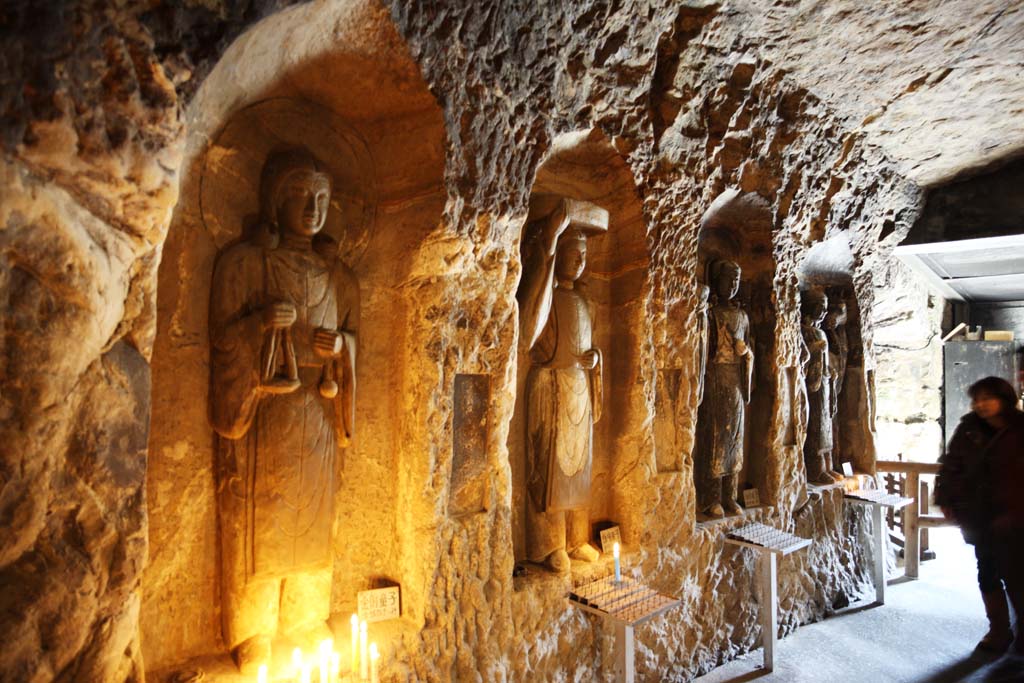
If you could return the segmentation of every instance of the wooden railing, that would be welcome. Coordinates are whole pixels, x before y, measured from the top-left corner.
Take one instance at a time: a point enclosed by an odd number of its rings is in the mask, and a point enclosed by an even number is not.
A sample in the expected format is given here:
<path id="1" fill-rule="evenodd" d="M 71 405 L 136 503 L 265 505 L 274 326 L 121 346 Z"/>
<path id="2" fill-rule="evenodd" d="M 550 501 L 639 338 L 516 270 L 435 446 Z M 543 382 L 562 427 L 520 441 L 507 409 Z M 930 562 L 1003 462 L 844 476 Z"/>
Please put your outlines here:
<path id="1" fill-rule="evenodd" d="M 905 541 L 904 555 L 905 561 L 905 574 L 912 578 L 918 578 L 920 563 L 920 533 L 922 529 L 955 525 L 941 515 L 921 514 L 921 493 L 920 479 L 921 475 L 938 474 L 940 467 L 939 463 L 925 463 L 901 461 L 878 461 L 875 466 L 878 473 L 888 472 L 904 474 L 906 478 L 905 495 L 914 497 L 914 502 L 903 509 L 903 517 Z"/>

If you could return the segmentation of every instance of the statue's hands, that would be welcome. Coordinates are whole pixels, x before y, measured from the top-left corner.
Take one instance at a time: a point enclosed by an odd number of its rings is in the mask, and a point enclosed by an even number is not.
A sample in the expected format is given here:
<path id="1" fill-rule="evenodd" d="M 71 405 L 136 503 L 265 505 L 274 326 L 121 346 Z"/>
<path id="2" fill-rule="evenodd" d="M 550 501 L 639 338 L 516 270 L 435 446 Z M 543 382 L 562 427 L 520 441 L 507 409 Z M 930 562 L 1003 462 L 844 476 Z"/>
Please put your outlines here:
<path id="1" fill-rule="evenodd" d="M 343 339 L 341 333 L 334 329 L 318 328 L 314 331 L 313 346 L 316 354 L 321 357 L 328 358 L 335 357 L 342 351 Z"/>
<path id="2" fill-rule="evenodd" d="M 297 318 L 297 312 L 295 306 L 288 302 L 280 301 L 269 305 L 263 310 L 263 325 L 265 329 L 278 329 L 287 328 L 294 324 Z"/>
<path id="3" fill-rule="evenodd" d="M 595 349 L 591 349 L 578 356 L 577 359 L 582 369 L 591 370 L 595 368 L 599 359 L 599 352 Z"/>
<path id="4" fill-rule="evenodd" d="M 549 254 L 554 255 L 556 250 L 558 240 L 568 227 L 570 222 L 569 218 L 566 212 L 564 203 L 560 203 L 558 207 L 550 216 L 543 232 L 544 240 L 544 244 L 547 249 Z"/>
<path id="5" fill-rule="evenodd" d="M 740 339 L 735 341 L 734 348 L 735 353 L 739 356 L 744 356 L 749 354 L 750 350 L 748 346 L 744 340 Z"/>

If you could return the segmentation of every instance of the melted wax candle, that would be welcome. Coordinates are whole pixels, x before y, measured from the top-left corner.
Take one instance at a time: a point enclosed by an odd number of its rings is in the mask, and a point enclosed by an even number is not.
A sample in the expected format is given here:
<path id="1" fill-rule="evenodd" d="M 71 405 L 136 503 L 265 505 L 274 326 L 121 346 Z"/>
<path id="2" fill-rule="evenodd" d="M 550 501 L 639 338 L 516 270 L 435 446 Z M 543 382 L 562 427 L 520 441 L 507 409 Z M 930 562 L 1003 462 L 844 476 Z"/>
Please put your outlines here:
<path id="1" fill-rule="evenodd" d="M 355 678 L 359 670 L 359 657 L 358 653 L 359 637 L 359 620 L 356 614 L 352 614 L 350 619 L 351 629 L 351 665 L 350 670 L 352 678 Z"/>
<path id="2" fill-rule="evenodd" d="M 621 581 L 620 552 L 620 548 L 618 543 L 613 544 L 614 570 L 614 578 L 617 583 Z"/>
<path id="3" fill-rule="evenodd" d="M 379 664 L 379 652 L 376 643 L 370 645 L 369 655 L 370 657 L 370 683 L 379 683 L 379 672 L 378 668 Z"/>
<path id="4" fill-rule="evenodd" d="M 361 621 L 359 626 L 360 660 L 360 680 L 367 680 L 369 676 L 368 636 L 368 626 L 366 621 Z"/>

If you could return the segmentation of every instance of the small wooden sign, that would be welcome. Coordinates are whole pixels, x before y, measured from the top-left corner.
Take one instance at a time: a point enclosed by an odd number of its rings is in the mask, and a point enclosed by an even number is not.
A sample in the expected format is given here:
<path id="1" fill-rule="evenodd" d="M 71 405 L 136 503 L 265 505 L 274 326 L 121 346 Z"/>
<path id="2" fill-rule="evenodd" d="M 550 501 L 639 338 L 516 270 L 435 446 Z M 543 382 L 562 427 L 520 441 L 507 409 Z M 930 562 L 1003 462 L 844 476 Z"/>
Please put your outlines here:
<path id="1" fill-rule="evenodd" d="M 848 477 L 854 477 L 854 470 L 851 462 L 842 462 L 842 468 L 843 474 Z"/>
<path id="2" fill-rule="evenodd" d="M 757 488 L 748 488 L 743 490 L 742 494 L 743 494 L 744 507 L 748 508 L 760 506 L 759 491 Z"/>
<path id="3" fill-rule="evenodd" d="M 357 609 L 359 618 L 370 623 L 387 620 L 399 617 L 401 612 L 400 593 L 400 586 L 391 586 L 383 588 L 363 591 L 357 593 Z"/>
<path id="4" fill-rule="evenodd" d="M 613 547 L 615 543 L 619 543 L 621 548 L 620 528 L 617 525 L 600 531 L 600 536 L 602 548 L 602 552 L 610 554 L 613 552 Z"/>

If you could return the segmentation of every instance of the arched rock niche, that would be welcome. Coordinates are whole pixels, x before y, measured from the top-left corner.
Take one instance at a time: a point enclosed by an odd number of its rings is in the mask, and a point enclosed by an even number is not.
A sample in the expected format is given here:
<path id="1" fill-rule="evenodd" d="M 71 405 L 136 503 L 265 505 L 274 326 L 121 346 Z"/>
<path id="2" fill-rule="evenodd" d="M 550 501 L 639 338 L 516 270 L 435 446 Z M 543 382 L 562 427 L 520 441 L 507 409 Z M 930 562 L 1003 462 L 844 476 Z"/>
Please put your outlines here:
<path id="1" fill-rule="evenodd" d="M 601 131 L 596 129 L 563 134 L 555 139 L 549 154 L 538 169 L 530 201 L 530 209 L 522 237 L 524 245 L 537 221 L 552 213 L 562 197 L 590 201 L 609 211 L 609 232 L 588 239 L 587 265 L 582 279 L 595 308 L 594 343 L 604 353 L 604 398 L 602 418 L 594 425 L 591 516 L 591 542 L 600 550 L 599 539 L 593 535 L 595 526 L 607 521 L 621 525 L 624 545 L 639 542 L 641 506 L 628 504 L 629 493 L 619 490 L 623 469 L 635 460 L 645 441 L 643 432 L 647 411 L 640 361 L 644 339 L 643 300 L 649 261 L 642 209 L 630 168 Z M 530 365 L 529 353 L 521 338 L 518 353 L 516 406 L 509 433 L 509 453 L 513 475 L 512 516 L 516 560 L 525 557 L 526 530 L 525 387 Z"/>
<path id="2" fill-rule="evenodd" d="M 854 258 L 846 232 L 840 232 L 812 246 L 801 261 L 798 273 L 801 292 L 814 287 L 825 292 L 831 307 L 837 299 L 845 301 L 847 310 L 846 335 L 848 342 L 848 352 L 839 394 L 837 411 L 833 427 L 833 460 L 835 468 L 839 470 L 842 462 L 850 462 L 856 472 L 873 473 L 875 466 L 875 440 L 873 370 L 866 368 L 862 332 L 862 323 L 860 307 L 853 281 Z"/>
<path id="3" fill-rule="evenodd" d="M 355 607 L 356 593 L 388 579 L 402 583 L 403 618 L 383 628 L 401 629 L 422 620 L 424 573 L 414 549 L 398 540 L 416 537 L 404 505 L 401 446 L 407 388 L 422 381 L 417 366 L 406 363 L 405 335 L 423 319 L 402 288 L 421 242 L 439 224 L 446 197 L 443 187 L 445 136 L 442 115 L 386 11 L 373 2 L 309 3 L 281 12 L 256 25 L 229 48 L 194 100 L 189 113 L 190 132 L 181 196 L 164 249 L 159 276 L 158 332 L 153 355 L 153 411 L 148 480 L 151 561 L 144 577 L 141 621 L 146 665 L 151 671 L 222 651 L 219 559 L 212 432 L 207 419 L 209 360 L 207 319 L 212 271 L 219 247 L 239 237 L 243 210 L 256 211 L 259 167 L 272 141 L 306 145 L 333 170 L 336 188 L 327 230 L 342 236 L 342 254 L 358 277 L 361 291 L 354 446 L 344 452 L 336 508 L 332 613 L 346 620 Z"/>
<path id="4" fill-rule="evenodd" d="M 739 492 L 750 486 L 758 489 L 761 503 L 773 503 L 776 486 L 774 473 L 769 471 L 779 460 L 782 449 L 797 446 L 795 391 L 799 380 L 797 368 L 779 368 L 776 356 L 776 337 L 777 319 L 773 294 L 776 265 L 773 252 L 772 229 L 772 211 L 768 202 L 758 194 L 730 188 L 718 196 L 704 214 L 698 236 L 698 271 L 701 282 L 709 286 L 706 266 L 714 259 L 726 259 L 736 262 L 742 270 L 738 298 L 749 318 L 755 361 L 752 393 L 745 420 L 744 461 L 739 480 Z M 705 456 L 699 422 L 694 445 L 694 483 L 699 492 Z M 699 521 L 706 519 L 700 512 L 700 495 L 695 497 Z"/>

